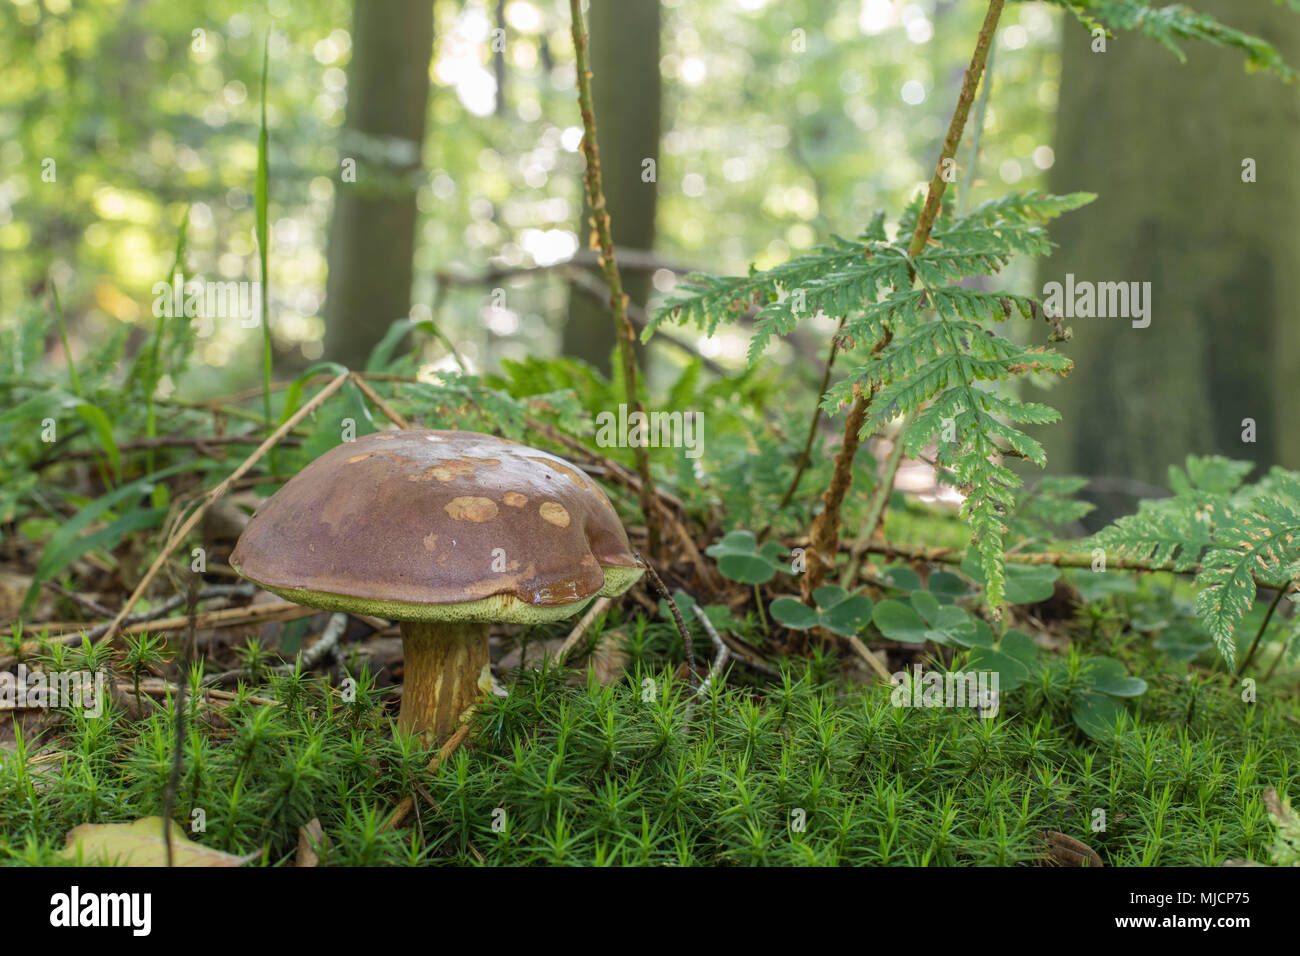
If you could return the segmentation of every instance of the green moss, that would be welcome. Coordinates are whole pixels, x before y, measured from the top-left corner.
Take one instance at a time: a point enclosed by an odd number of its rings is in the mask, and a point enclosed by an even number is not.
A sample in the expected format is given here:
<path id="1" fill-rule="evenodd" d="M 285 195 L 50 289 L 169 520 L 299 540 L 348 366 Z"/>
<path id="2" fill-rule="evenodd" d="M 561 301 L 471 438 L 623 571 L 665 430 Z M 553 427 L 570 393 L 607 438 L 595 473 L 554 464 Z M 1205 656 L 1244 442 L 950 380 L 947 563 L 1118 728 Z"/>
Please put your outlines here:
<path id="1" fill-rule="evenodd" d="M 986 721 L 961 708 L 895 708 L 888 687 L 819 678 L 828 661 L 786 668 L 781 678 L 762 687 L 740 686 L 744 672 L 734 670 L 713 698 L 692 701 L 693 688 L 674 680 L 676 637 L 667 625 L 636 619 L 604 629 L 603 640 L 623 640 L 635 663 L 617 683 L 573 686 L 573 670 L 550 667 L 511 679 L 509 697 L 487 699 L 475 717 L 473 739 L 430 775 L 425 768 L 431 753 L 395 734 L 369 679 L 360 673 L 355 701 L 341 702 L 337 689 L 315 679 L 280 677 L 215 713 L 209 703 L 197 708 L 187 730 L 175 819 L 187 828 L 195 808 L 205 811 L 206 831 L 191 836 L 206 845 L 242 855 L 265 845 L 273 864 L 293 859 L 299 826 L 319 817 L 330 842 L 326 865 L 472 864 L 819 865 L 1034 865 L 1045 828 L 1088 842 L 1109 865 L 1219 865 L 1231 857 L 1268 861 L 1275 836 L 1262 796 L 1268 785 L 1293 798 L 1300 780 L 1300 734 L 1295 703 L 1268 692 L 1249 705 L 1225 683 L 1153 677 L 1151 690 L 1132 705 L 1135 720 L 1111 743 L 1094 743 L 1077 731 L 1063 702 L 1028 688 L 1007 694 L 999 717 Z M 0 761 L 0 859 L 15 863 L 55 863 L 68 829 L 85 822 L 119 822 L 160 813 L 172 757 L 174 714 L 161 700 L 141 720 L 127 719 L 118 705 L 97 719 L 70 710 L 36 744 L 24 737 Z M 420 811 L 396 832 L 382 829 L 395 806 L 414 793 Z M 1105 830 L 1093 831 L 1098 809 L 1105 812 Z"/>

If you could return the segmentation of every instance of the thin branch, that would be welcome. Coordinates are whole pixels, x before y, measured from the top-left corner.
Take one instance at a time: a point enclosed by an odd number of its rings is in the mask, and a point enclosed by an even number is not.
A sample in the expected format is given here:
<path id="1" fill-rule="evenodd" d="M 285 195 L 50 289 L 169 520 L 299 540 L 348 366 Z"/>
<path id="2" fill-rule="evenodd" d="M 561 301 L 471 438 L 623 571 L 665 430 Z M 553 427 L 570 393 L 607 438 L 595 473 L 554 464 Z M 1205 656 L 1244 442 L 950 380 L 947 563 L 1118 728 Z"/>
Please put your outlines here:
<path id="1" fill-rule="evenodd" d="M 566 638 L 557 652 L 557 662 L 563 664 L 584 636 L 596 618 L 607 611 L 612 604 L 612 599 L 607 597 L 601 597 L 592 604 Z"/>
<path id="2" fill-rule="evenodd" d="M 655 589 L 668 605 L 683 642 L 684 654 L 688 672 L 691 676 L 693 683 L 695 679 L 695 658 L 692 638 L 678 607 L 675 601 L 652 565 L 638 554 L 637 558 L 645 567 L 647 575 Z"/>
<path id="3" fill-rule="evenodd" d="M 374 405 L 394 424 L 401 429 L 407 429 L 411 427 L 408 421 L 391 407 L 360 375 L 352 372 L 351 377 L 353 382 Z"/>
<path id="4" fill-rule="evenodd" d="M 695 697 L 703 696 L 708 693 L 713 684 L 720 675 L 730 655 L 729 649 L 721 638 L 704 611 L 699 605 L 695 604 L 693 609 L 697 618 L 710 638 L 715 648 L 715 656 L 707 676 L 696 692 Z"/>
<path id="5" fill-rule="evenodd" d="M 582 17 L 581 0 L 570 0 L 571 29 L 575 52 L 578 93 L 584 132 L 582 147 L 586 159 L 585 182 L 587 200 L 591 210 L 595 241 L 600 251 L 600 261 L 609 289 L 609 299 L 618 338 L 627 406 L 644 415 L 644 408 L 638 396 L 635 347 L 636 333 L 627 313 L 627 297 L 624 293 L 617 263 L 612 228 L 603 188 L 587 51 L 587 39 Z M 634 451 L 641 480 L 640 505 L 647 526 L 650 554 L 658 558 L 660 551 L 660 515 L 655 493 L 648 448 L 638 445 Z"/>
<path id="6" fill-rule="evenodd" d="M 443 745 L 427 766 L 426 770 L 430 773 L 436 772 L 439 766 L 457 750 L 469 735 L 471 725 L 468 719 L 475 708 L 471 707 L 462 716 L 462 725 Z M 406 796 L 390 817 L 383 829 L 392 830 L 401 825 L 414 809 L 414 797 Z"/>
<path id="7" fill-rule="evenodd" d="M 344 372 L 335 378 L 292 416 L 271 433 L 239 467 L 209 492 L 183 525 L 174 532 L 116 617 L 111 623 L 101 639 L 111 640 L 155 576 L 184 538 L 196 525 L 212 504 L 226 494 L 231 485 L 245 474 L 296 425 L 314 411 L 349 379 L 349 373 Z"/>
<path id="8" fill-rule="evenodd" d="M 829 385 L 839 345 L 839 336 L 845 325 L 845 318 L 841 317 L 837 331 L 832 337 L 823 375 L 814 406 L 805 443 L 799 457 L 794 475 L 788 488 L 777 508 L 780 512 L 790 503 L 797 491 L 803 475 L 810 461 L 811 449 L 815 439 L 822 412 L 821 405 Z"/>
<path id="9" fill-rule="evenodd" d="M 1271 602 L 1246 654 L 1235 672 L 1235 678 L 1240 679 L 1253 658 L 1259 644 L 1283 596 L 1290 590 L 1290 586 L 1279 589 Z"/>

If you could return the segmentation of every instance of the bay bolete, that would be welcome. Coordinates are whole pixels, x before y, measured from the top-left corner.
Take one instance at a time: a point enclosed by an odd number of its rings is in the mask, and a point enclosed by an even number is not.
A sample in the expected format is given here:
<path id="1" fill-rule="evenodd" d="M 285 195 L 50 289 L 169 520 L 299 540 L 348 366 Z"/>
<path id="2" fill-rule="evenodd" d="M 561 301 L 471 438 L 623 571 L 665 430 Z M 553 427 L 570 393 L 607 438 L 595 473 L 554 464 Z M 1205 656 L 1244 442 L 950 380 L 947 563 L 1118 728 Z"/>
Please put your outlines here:
<path id="1" fill-rule="evenodd" d="M 336 447 L 316 458 L 259 507 L 240 537 L 229 563 L 244 577 L 292 602 L 322 609 L 372 615 L 401 622 L 405 674 L 399 722 L 406 729 L 442 740 L 455 730 L 459 717 L 490 685 L 488 630 L 491 622 L 531 624 L 559 620 L 577 613 L 594 597 L 621 595 L 643 574 L 616 513 L 603 491 L 581 469 L 550 453 L 478 432 L 410 430 L 377 432 Z"/>

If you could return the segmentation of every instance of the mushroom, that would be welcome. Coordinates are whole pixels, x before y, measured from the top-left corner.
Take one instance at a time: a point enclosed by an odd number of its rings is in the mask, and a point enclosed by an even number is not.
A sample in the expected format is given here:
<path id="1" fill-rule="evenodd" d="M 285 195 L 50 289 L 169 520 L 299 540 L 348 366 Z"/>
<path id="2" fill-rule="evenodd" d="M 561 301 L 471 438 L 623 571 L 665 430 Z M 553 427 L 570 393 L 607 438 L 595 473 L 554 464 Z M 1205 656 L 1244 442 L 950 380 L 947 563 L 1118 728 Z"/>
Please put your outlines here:
<path id="1" fill-rule="evenodd" d="M 491 688 L 488 635 L 491 622 L 533 624 L 570 618 L 597 596 L 618 596 L 643 574 L 609 498 L 585 473 L 557 455 L 477 432 L 411 430 L 377 432 L 337 446 L 314 460 L 260 506 L 239 538 L 229 563 L 242 576 L 289 601 L 320 609 L 372 615 L 401 622 L 405 672 L 399 725 L 440 742 L 455 730 L 462 713 Z"/>

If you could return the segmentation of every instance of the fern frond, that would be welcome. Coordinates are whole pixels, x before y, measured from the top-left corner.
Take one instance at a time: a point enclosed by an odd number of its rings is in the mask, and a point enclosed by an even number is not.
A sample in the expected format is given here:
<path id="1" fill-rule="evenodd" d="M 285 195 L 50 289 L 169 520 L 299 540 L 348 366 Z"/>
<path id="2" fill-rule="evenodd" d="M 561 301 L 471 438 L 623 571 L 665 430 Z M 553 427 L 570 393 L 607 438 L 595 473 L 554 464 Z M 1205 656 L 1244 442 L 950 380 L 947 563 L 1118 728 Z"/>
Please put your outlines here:
<path id="1" fill-rule="evenodd" d="M 1215 456 L 1189 456 L 1184 468 L 1170 467 L 1171 498 L 1142 502 L 1136 514 L 1124 517 L 1092 537 L 1091 543 L 1129 558 L 1185 572 L 1197 569 L 1195 607 L 1198 617 L 1225 659 L 1233 664 L 1236 654 L 1235 630 L 1251 608 L 1260 585 L 1284 589 L 1300 577 L 1300 475 L 1275 467 L 1258 484 L 1241 485 L 1253 464 Z"/>
<path id="2" fill-rule="evenodd" d="M 1287 82 L 1295 82 L 1298 73 L 1285 63 L 1276 48 L 1263 39 L 1226 26 L 1211 16 L 1192 10 L 1179 3 L 1156 8 L 1145 0 L 1047 0 L 1068 10 L 1090 30 L 1100 26 L 1110 31 L 1123 30 L 1139 32 L 1163 46 L 1184 62 L 1186 58 L 1178 41 L 1199 40 L 1218 46 L 1237 49 L 1246 55 L 1248 70 L 1272 72 Z M 1295 0 L 1288 0 L 1292 8 L 1296 8 Z"/>
<path id="3" fill-rule="evenodd" d="M 733 322 L 757 306 L 757 323 L 765 328 L 765 341 L 773 335 L 788 332 L 799 319 L 810 317 L 821 311 L 837 316 L 875 298 L 884 286 L 906 282 L 906 264 L 896 255 L 888 255 L 889 246 L 874 228 L 855 241 L 833 235 L 832 242 L 765 271 L 752 271 L 748 276 L 719 278 L 697 273 L 688 275 L 646 326 L 641 339 L 648 340 L 654 329 L 669 318 L 696 324 L 711 336 L 720 324 Z M 797 315 L 789 293 L 803 289 L 803 307 Z M 876 257 L 877 249 L 887 253 Z"/>
<path id="4" fill-rule="evenodd" d="M 1230 665 L 1235 663 L 1236 649 L 1235 628 L 1250 610 L 1257 593 L 1256 579 L 1271 581 L 1281 588 L 1300 573 L 1300 559 L 1296 557 L 1295 544 L 1300 532 L 1300 515 L 1290 513 L 1280 525 L 1276 522 L 1283 517 L 1266 506 L 1261 510 L 1247 512 L 1234 522 L 1226 535 L 1229 539 L 1225 547 L 1217 547 L 1206 554 L 1202 570 L 1195 580 L 1199 590 L 1195 599 L 1195 608 L 1202 623 L 1214 640 L 1221 654 Z"/>

